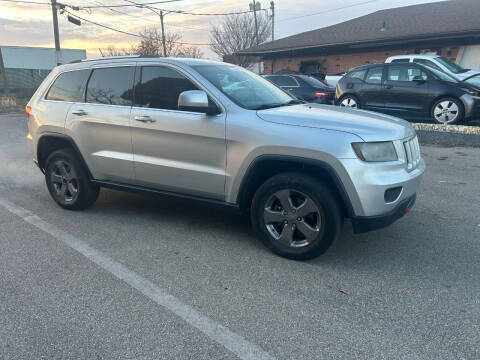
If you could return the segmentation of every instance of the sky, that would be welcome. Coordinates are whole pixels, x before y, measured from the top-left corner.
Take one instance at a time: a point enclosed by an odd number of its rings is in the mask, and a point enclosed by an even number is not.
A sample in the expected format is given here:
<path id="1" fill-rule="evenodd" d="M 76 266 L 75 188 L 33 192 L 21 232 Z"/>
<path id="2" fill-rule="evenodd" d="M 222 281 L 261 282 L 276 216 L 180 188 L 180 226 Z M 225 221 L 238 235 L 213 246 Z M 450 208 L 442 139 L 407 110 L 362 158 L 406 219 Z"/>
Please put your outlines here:
<path id="1" fill-rule="evenodd" d="M 275 0 L 275 37 L 279 38 L 335 24 L 379 10 L 389 8 L 438 1 L 437 0 Z M 29 4 L 0 0 L 0 45 L 25 46 L 54 47 L 52 12 L 47 0 L 23 0 L 40 2 L 45 4 Z M 136 37 L 119 33 L 84 22 L 80 27 L 67 21 L 66 14 L 59 15 L 59 25 L 61 48 L 86 49 L 88 58 L 100 56 L 99 48 L 105 48 L 111 45 L 117 47 L 127 47 L 140 40 Z M 92 21 L 131 33 L 137 34 L 147 27 L 160 26 L 159 17 L 151 10 L 133 7 L 126 7 L 83 9 L 71 12 Z M 222 16 L 198 16 L 170 13 L 164 17 L 166 31 L 174 31 L 181 35 L 184 42 L 205 44 L 209 42 L 209 30 L 212 25 L 222 21 Z M 169 10 L 180 10 L 199 13 L 219 13 L 248 10 L 250 0 L 182 0 L 153 6 Z M 127 0 L 59 0 L 66 4 L 78 6 L 87 6 L 128 4 Z M 200 48 L 206 58 L 216 59 L 216 55 L 210 50 L 208 45 L 201 45 Z M 270 8 L 270 0 L 260 0 L 262 8 Z M 138 3 L 156 0 L 132 0 Z"/>

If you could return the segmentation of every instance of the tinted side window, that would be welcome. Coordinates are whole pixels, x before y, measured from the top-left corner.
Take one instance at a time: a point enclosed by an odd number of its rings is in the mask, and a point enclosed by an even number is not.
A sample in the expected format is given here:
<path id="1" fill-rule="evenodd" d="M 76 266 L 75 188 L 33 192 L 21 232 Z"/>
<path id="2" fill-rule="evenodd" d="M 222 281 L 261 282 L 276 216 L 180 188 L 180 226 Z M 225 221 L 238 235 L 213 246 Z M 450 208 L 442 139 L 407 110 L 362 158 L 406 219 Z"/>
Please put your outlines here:
<path id="1" fill-rule="evenodd" d="M 63 73 L 58 76 L 53 84 L 49 90 L 45 98 L 48 100 L 64 101 L 73 102 L 80 102 L 84 100 L 83 93 L 84 86 L 87 80 L 90 70 L 80 70 L 76 71 L 72 71 Z"/>
<path id="2" fill-rule="evenodd" d="M 380 84 L 382 79 L 383 67 L 375 67 L 369 69 L 365 80 L 366 82 L 374 84 Z"/>
<path id="3" fill-rule="evenodd" d="M 364 70 L 355 70 L 348 73 L 347 77 L 352 78 L 356 78 L 362 80 L 364 79 L 366 72 L 365 68 Z"/>
<path id="4" fill-rule="evenodd" d="M 136 88 L 136 101 L 138 106 L 144 107 L 161 109 L 178 110 L 178 99 L 181 92 L 192 90 L 200 90 L 193 83 L 184 76 L 178 72 L 169 68 L 160 66 L 146 66 L 141 68 L 141 77 L 140 82 Z"/>
<path id="5" fill-rule="evenodd" d="M 429 60 L 423 59 L 414 59 L 413 61 L 416 63 L 422 64 L 433 68 L 438 70 L 442 70 L 443 71 L 440 67 L 433 62 Z"/>
<path id="6" fill-rule="evenodd" d="M 295 79 L 289 76 L 273 76 L 268 79 L 276 84 L 276 85 L 286 87 L 295 87 L 299 86 L 299 85 Z"/>
<path id="7" fill-rule="evenodd" d="M 399 59 L 395 59 L 391 61 L 392 63 L 405 62 L 409 62 L 409 58 L 401 58 Z"/>
<path id="8" fill-rule="evenodd" d="M 134 67 L 114 67 L 110 68 L 104 68 L 94 69 L 87 86 L 86 99 L 88 103 L 94 103 L 130 106 L 132 105 Z"/>

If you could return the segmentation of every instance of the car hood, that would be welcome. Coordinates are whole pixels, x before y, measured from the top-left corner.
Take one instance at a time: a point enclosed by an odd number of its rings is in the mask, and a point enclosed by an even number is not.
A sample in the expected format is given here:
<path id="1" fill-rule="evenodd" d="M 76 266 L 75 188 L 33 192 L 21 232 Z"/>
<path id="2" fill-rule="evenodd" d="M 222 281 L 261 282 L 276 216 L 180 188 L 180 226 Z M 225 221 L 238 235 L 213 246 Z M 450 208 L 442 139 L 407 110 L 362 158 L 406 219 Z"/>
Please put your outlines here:
<path id="1" fill-rule="evenodd" d="M 302 105 L 287 106 L 257 111 L 258 116 L 263 120 L 280 124 L 308 127 L 346 132 L 357 135 L 365 141 L 384 141 L 402 139 L 416 134 L 412 126 L 407 122 L 398 118 L 369 111 L 355 109 L 351 109 L 329 105 L 311 104 L 300 104 Z"/>
<path id="2" fill-rule="evenodd" d="M 479 71 L 474 70 L 470 70 L 464 73 L 454 74 L 454 76 L 463 81 L 464 80 L 472 76 L 480 73 Z"/>

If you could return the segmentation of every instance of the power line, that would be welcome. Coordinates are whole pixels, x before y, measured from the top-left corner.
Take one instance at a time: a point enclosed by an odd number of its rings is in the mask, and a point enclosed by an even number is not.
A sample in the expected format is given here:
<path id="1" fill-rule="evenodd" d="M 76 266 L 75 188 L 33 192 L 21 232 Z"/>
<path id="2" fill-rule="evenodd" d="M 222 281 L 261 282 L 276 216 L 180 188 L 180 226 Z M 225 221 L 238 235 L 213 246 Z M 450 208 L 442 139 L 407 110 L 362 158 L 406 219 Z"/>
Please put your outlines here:
<path id="1" fill-rule="evenodd" d="M 108 29 L 112 31 L 118 32 L 123 34 L 132 36 L 144 39 L 149 39 L 149 38 L 140 34 L 137 34 L 118 29 L 102 24 L 89 20 L 77 15 L 78 14 L 74 14 L 67 10 L 63 10 L 67 13 L 85 22 L 90 23 L 94 25 Z M 176 41 L 172 43 L 174 43 L 182 45 L 201 46 L 209 46 L 213 44 L 209 43 L 192 43 L 186 42 Z"/>
<path id="2" fill-rule="evenodd" d="M 159 1 L 142 3 L 128 4 L 122 4 L 102 5 L 83 6 L 79 6 L 79 7 L 84 9 L 89 8 L 89 9 L 98 8 L 106 8 L 127 7 L 138 7 L 151 5 L 158 4 L 174 2 L 182 1 L 184 0 L 165 0 L 163 1 Z"/>
<path id="3" fill-rule="evenodd" d="M 15 0 L 0 0 L 0 1 L 5 2 L 19 3 L 32 4 L 46 5 L 50 6 L 51 4 L 49 3 L 33 1 L 29 1 Z"/>
<path id="4" fill-rule="evenodd" d="M 379 0 L 368 0 L 370 1 L 366 1 L 359 3 L 355 4 L 336 8 L 324 11 L 313 13 L 308 14 L 299 16 L 281 19 L 277 20 L 277 22 L 281 21 L 285 21 L 297 19 L 316 15 L 323 14 L 335 11 L 353 7 L 370 3 L 376 2 Z"/>

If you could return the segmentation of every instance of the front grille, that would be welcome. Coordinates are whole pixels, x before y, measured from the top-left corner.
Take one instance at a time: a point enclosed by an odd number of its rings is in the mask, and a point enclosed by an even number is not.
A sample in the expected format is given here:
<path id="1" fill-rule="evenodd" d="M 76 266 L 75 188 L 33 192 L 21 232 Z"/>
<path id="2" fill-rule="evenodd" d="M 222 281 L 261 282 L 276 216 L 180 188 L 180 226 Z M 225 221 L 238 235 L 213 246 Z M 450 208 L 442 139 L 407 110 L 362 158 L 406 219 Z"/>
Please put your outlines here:
<path id="1" fill-rule="evenodd" d="M 419 144 L 417 136 L 414 137 L 409 140 L 404 142 L 405 154 L 406 152 L 407 166 L 408 170 L 410 171 L 416 168 L 420 160 L 420 151 Z"/>

